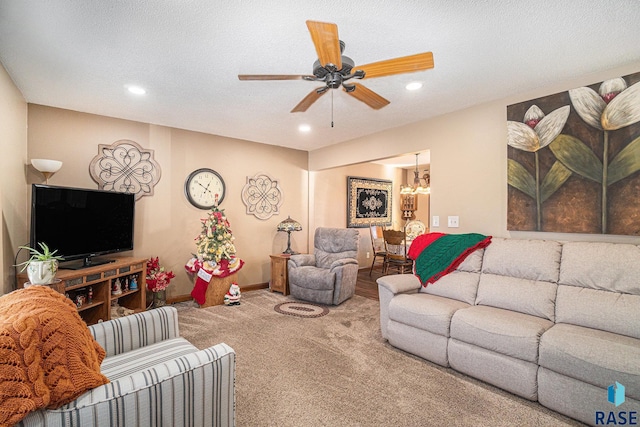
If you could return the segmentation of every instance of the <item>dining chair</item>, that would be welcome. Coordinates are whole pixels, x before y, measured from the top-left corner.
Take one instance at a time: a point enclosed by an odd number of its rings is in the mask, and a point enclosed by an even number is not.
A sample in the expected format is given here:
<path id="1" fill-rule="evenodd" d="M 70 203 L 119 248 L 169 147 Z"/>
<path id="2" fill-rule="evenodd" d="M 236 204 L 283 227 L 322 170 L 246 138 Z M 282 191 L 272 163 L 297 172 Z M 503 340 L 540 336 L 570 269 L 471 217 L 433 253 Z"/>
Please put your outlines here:
<path id="1" fill-rule="evenodd" d="M 405 274 L 405 269 L 410 272 L 413 265 L 413 261 L 407 257 L 407 244 L 405 231 L 391 230 L 382 230 L 387 251 L 383 267 L 383 274 L 388 274 L 389 267 L 396 268 L 400 274 Z"/>
<path id="2" fill-rule="evenodd" d="M 369 275 L 371 276 L 376 260 L 379 258 L 381 259 L 383 268 L 387 252 L 383 234 L 383 226 L 378 225 L 370 224 L 370 232 L 372 247 L 373 256 L 373 260 L 371 266 Z"/>

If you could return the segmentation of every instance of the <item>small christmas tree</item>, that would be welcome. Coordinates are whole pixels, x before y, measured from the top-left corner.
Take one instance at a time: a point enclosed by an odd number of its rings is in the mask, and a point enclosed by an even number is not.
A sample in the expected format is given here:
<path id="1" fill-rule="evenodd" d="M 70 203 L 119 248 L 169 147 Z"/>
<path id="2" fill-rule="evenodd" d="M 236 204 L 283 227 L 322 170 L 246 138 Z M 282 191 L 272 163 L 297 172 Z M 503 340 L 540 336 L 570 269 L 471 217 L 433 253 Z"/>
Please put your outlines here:
<path id="1" fill-rule="evenodd" d="M 234 238 L 231 231 L 229 222 L 224 214 L 224 210 L 221 210 L 215 205 L 208 214 L 207 218 L 202 219 L 202 233 L 195 239 L 197 248 L 196 255 L 199 261 L 203 262 L 208 261 L 214 265 L 219 264 L 223 259 L 230 260 L 235 257 L 236 251 L 235 245 L 233 244 Z"/>
<path id="2" fill-rule="evenodd" d="M 186 263 L 185 268 L 190 274 L 196 274 L 196 280 L 191 294 L 198 303 L 202 305 L 205 301 L 206 291 L 212 276 L 224 278 L 240 270 L 244 264 L 242 260 L 236 257 L 236 250 L 230 225 L 224 213 L 215 205 L 208 214 L 206 218 L 201 219 L 202 225 L 202 231 L 196 238 L 196 252 L 190 260 Z"/>

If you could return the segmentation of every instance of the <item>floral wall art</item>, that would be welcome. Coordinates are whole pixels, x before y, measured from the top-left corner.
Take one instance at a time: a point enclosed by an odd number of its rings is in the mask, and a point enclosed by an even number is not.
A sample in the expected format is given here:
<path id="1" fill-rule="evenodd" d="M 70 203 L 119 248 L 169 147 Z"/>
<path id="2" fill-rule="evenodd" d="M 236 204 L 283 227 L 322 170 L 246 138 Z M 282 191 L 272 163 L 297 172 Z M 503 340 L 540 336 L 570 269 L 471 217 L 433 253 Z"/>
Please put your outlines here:
<path id="1" fill-rule="evenodd" d="M 533 231 L 630 235 L 640 235 L 640 141 L 640 72 L 517 104 L 507 106 L 508 156 L 508 229 L 516 231 Z"/>

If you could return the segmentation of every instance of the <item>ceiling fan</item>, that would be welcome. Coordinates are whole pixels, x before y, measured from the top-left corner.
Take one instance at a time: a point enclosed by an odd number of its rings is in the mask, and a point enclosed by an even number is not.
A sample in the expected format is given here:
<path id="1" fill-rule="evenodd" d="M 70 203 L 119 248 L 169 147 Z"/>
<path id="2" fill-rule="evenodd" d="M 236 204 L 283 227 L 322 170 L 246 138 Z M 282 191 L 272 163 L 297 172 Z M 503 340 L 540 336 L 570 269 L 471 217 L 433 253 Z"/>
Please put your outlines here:
<path id="1" fill-rule="evenodd" d="M 302 80 L 323 82 L 324 85 L 310 92 L 291 112 L 304 112 L 317 100 L 331 89 L 342 87 L 345 92 L 374 109 L 379 109 L 389 104 L 389 101 L 361 84 L 348 82 L 352 79 L 361 79 L 379 77 L 426 70 L 434 67 L 433 54 L 428 52 L 357 66 L 351 58 L 342 55 L 346 44 L 338 38 L 337 24 L 307 20 L 306 22 L 319 59 L 313 64 L 313 75 L 252 75 L 242 74 L 237 76 L 241 80 Z"/>

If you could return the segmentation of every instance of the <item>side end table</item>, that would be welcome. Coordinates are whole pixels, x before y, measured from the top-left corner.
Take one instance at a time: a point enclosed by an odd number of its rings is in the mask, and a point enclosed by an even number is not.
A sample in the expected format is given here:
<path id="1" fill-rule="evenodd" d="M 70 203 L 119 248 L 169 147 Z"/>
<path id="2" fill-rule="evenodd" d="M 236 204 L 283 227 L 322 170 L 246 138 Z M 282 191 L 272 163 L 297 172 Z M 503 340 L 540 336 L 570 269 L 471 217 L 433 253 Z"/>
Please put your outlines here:
<path id="1" fill-rule="evenodd" d="M 271 261 L 271 277 L 269 289 L 272 293 L 274 291 L 281 292 L 284 296 L 288 295 L 289 291 L 288 271 L 287 264 L 290 255 L 286 254 L 276 254 L 274 255 L 270 255 Z"/>

